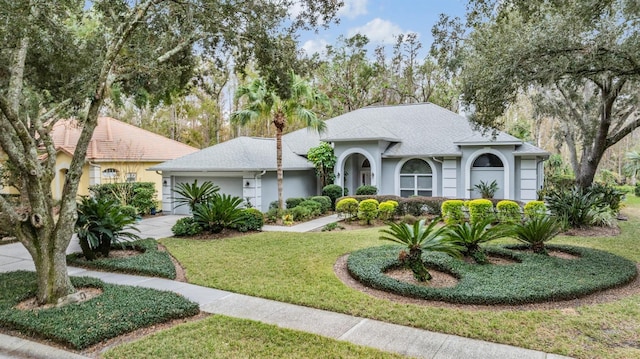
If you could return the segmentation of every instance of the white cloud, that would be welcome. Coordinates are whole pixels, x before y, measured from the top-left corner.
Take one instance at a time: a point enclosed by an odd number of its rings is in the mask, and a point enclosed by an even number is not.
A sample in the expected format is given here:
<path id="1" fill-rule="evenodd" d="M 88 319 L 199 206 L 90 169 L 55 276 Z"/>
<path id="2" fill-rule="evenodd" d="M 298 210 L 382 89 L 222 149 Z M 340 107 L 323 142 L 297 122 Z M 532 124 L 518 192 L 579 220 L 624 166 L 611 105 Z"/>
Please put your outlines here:
<path id="1" fill-rule="evenodd" d="M 302 46 L 302 49 L 310 56 L 316 53 L 323 55 L 326 53 L 326 47 L 329 43 L 325 40 L 323 39 L 319 39 L 321 40 L 309 40 L 305 42 Z"/>
<path id="2" fill-rule="evenodd" d="M 353 28 L 348 31 L 348 38 L 358 34 L 366 35 L 371 42 L 374 43 L 390 44 L 395 43 L 395 40 L 398 35 L 407 33 L 410 31 L 404 31 L 397 25 L 389 21 L 378 18 L 375 18 L 363 26 Z"/>
<path id="3" fill-rule="evenodd" d="M 337 14 L 340 17 L 346 17 L 352 19 L 357 17 L 361 15 L 367 14 L 367 6 L 368 0 L 344 0 L 344 4 L 339 10 Z"/>

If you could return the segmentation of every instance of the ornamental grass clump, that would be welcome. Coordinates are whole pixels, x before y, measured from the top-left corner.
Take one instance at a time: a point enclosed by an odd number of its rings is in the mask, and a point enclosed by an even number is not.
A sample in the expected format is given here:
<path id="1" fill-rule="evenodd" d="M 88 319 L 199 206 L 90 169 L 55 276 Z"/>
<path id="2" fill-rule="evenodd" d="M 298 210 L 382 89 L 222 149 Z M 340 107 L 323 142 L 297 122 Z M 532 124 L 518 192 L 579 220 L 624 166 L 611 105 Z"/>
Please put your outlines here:
<path id="1" fill-rule="evenodd" d="M 540 254 L 548 255 L 547 251 L 544 244 L 554 238 L 562 232 L 562 226 L 560 222 L 553 217 L 544 215 L 546 216 L 535 216 L 527 220 L 523 223 L 518 224 L 512 227 L 512 237 L 529 245 L 533 252 Z"/>
<path id="2" fill-rule="evenodd" d="M 389 223 L 389 228 L 380 230 L 381 235 L 380 239 L 394 242 L 406 246 L 409 252 L 401 251 L 398 260 L 406 267 L 412 270 L 415 279 L 422 282 L 429 281 L 432 277 L 428 271 L 422 258 L 423 252 L 441 252 L 456 257 L 460 257 L 463 248 L 449 239 L 446 235 L 447 231 L 446 227 L 437 227 L 440 218 L 436 218 L 427 226 L 424 219 L 416 222 L 412 225 L 401 223 Z"/>

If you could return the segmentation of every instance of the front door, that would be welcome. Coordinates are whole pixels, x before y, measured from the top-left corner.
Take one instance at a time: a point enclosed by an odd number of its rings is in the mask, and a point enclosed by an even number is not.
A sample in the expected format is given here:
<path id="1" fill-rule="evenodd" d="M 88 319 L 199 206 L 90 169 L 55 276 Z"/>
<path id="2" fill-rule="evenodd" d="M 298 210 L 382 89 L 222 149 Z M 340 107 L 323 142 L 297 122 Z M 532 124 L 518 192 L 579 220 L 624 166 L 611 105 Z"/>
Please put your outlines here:
<path id="1" fill-rule="evenodd" d="M 360 173 L 360 186 L 367 185 L 371 185 L 371 170 L 361 170 Z"/>

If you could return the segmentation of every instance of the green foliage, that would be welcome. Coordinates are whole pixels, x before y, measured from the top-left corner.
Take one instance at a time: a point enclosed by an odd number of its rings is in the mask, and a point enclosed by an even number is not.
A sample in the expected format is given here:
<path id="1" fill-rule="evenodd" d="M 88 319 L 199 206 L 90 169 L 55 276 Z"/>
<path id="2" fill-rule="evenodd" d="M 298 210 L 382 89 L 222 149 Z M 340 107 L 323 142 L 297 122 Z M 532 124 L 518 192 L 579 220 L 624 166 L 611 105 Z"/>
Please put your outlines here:
<path id="1" fill-rule="evenodd" d="M 157 276 L 170 279 L 176 279 L 175 267 L 168 252 L 164 251 L 159 251 L 157 243 L 154 239 L 149 238 L 126 243 L 121 246 L 115 247 L 111 249 L 121 248 L 139 251 L 140 253 L 136 255 L 122 258 L 99 258 L 92 261 L 88 261 L 78 254 L 72 254 L 67 256 L 67 260 L 68 264 L 83 267 L 114 272 L 118 272 L 149 276 Z"/>
<path id="2" fill-rule="evenodd" d="M 193 213 L 194 218 L 203 229 L 215 233 L 220 233 L 223 229 L 233 227 L 238 221 L 242 214 L 242 210 L 241 206 L 243 201 L 241 198 L 224 194 L 220 195 L 216 195 L 205 203 L 197 203 Z"/>
<path id="3" fill-rule="evenodd" d="M 378 210 L 379 202 L 374 199 L 367 199 L 360 202 L 358 206 L 358 210 L 357 214 L 358 218 L 365 221 L 367 225 L 371 224 L 371 221 L 377 218 L 378 214 Z"/>
<path id="4" fill-rule="evenodd" d="M 314 196 L 310 198 L 310 199 L 317 202 L 321 205 L 321 213 L 323 214 L 327 212 L 331 209 L 332 203 L 332 199 L 327 196 Z"/>
<path id="5" fill-rule="evenodd" d="M 547 212 L 547 208 L 546 204 L 542 201 L 531 201 L 524 205 L 524 215 L 525 219 L 528 219 L 540 216 L 545 216 Z"/>
<path id="6" fill-rule="evenodd" d="M 618 214 L 621 208 L 621 204 L 624 199 L 626 192 L 618 188 L 614 185 L 608 184 L 603 184 L 595 182 L 589 187 L 589 191 L 595 196 L 601 197 L 601 201 L 607 205 L 614 213 L 614 214 Z"/>
<path id="7" fill-rule="evenodd" d="M 335 204 L 337 199 L 343 196 L 343 195 L 348 195 L 348 191 L 347 189 L 334 184 L 331 184 L 324 187 L 323 187 L 322 191 L 322 195 L 325 196 L 329 197 L 331 200 L 332 205 L 331 209 L 335 209 Z M 344 190 L 344 194 L 343 193 Z"/>
<path id="8" fill-rule="evenodd" d="M 640 183 L 637 183 L 634 189 L 634 193 L 636 197 L 640 197 Z"/>
<path id="9" fill-rule="evenodd" d="M 184 217 L 179 219 L 178 219 L 171 229 L 174 235 L 174 236 L 183 237 L 195 236 L 203 232 L 203 229 L 197 221 L 192 217 Z"/>
<path id="10" fill-rule="evenodd" d="M 392 200 L 388 200 L 380 203 L 378 208 L 379 212 L 379 217 L 380 219 L 385 221 L 391 219 L 394 215 L 399 204 L 396 201 Z"/>
<path id="11" fill-rule="evenodd" d="M 486 199 L 477 199 L 468 201 L 467 206 L 469 213 L 469 218 L 470 222 L 482 222 L 486 220 L 495 220 L 495 215 L 494 211 L 493 204 L 490 200 Z"/>
<path id="12" fill-rule="evenodd" d="M 129 205 L 124 205 L 119 207 L 122 213 L 128 216 L 133 218 L 137 218 L 138 215 L 138 211 L 136 207 Z"/>
<path id="13" fill-rule="evenodd" d="M 334 154 L 334 149 L 328 142 L 320 142 L 320 145 L 309 149 L 307 155 L 307 159 L 314 164 L 316 175 L 318 177 L 323 188 L 335 180 L 334 168 L 337 160 L 337 158 Z M 323 194 L 324 196 L 324 189 Z"/>
<path id="14" fill-rule="evenodd" d="M 488 263 L 484 249 L 480 245 L 480 244 L 505 237 L 510 234 L 510 228 L 504 225 L 491 226 L 492 219 L 486 219 L 482 221 L 466 222 L 447 226 L 448 229 L 447 236 L 450 240 L 465 248 L 465 255 L 474 259 L 477 264 L 486 264 Z"/>
<path id="15" fill-rule="evenodd" d="M 358 208 L 358 201 L 353 198 L 345 198 L 338 201 L 336 205 L 336 211 L 339 213 L 347 216 L 347 218 L 352 218 L 357 216 Z"/>
<path id="16" fill-rule="evenodd" d="M 407 214 L 403 216 L 402 217 L 400 221 L 402 223 L 412 225 L 418 221 L 418 218 L 410 214 Z"/>
<path id="17" fill-rule="evenodd" d="M 376 195 L 377 193 L 377 189 L 375 186 L 367 185 L 362 185 L 356 189 L 356 195 Z"/>
<path id="18" fill-rule="evenodd" d="M 292 209 L 296 207 L 302 202 L 306 199 L 305 198 L 301 198 L 294 197 L 286 199 L 285 204 L 286 202 L 286 209 Z"/>
<path id="19" fill-rule="evenodd" d="M 3 328 L 20 331 L 25 334 L 54 341 L 59 344 L 81 350 L 88 347 L 135 330 L 151 326 L 175 319 L 189 317 L 199 313 L 199 306 L 180 295 L 170 292 L 139 287 L 108 284 L 97 279 L 85 277 L 72 277 L 71 281 L 76 288 L 89 287 L 102 289 L 102 294 L 88 301 L 63 307 L 44 310 L 21 310 L 14 308 L 19 302 L 33 296 L 37 286 L 34 272 L 17 271 L 0 274 L 0 324 Z"/>
<path id="20" fill-rule="evenodd" d="M 338 222 L 327 223 L 322 229 L 322 232 L 331 231 L 338 229 L 344 230 L 346 228 L 338 224 Z"/>
<path id="21" fill-rule="evenodd" d="M 120 207 L 116 202 L 106 199 L 97 199 L 84 196 L 77 205 L 77 211 L 78 217 L 75 224 L 75 228 L 83 254 L 87 260 L 92 260 L 96 259 L 98 253 L 104 257 L 108 257 L 112 244 L 125 240 L 136 240 L 140 238 L 132 231 L 139 231 L 134 225 L 136 219 L 123 212 Z"/>
<path id="22" fill-rule="evenodd" d="M 312 211 L 314 210 L 310 207 L 306 206 L 298 206 L 291 209 L 287 210 L 287 214 L 291 215 L 292 216 L 291 221 L 302 222 L 302 221 L 306 221 L 312 218 L 313 216 Z"/>
<path id="23" fill-rule="evenodd" d="M 604 212 L 612 211 L 608 204 L 604 199 L 605 193 L 599 188 L 591 188 L 584 189 L 576 186 L 569 190 L 558 190 L 550 191 L 545 199 L 549 209 L 552 214 L 562 220 L 566 226 L 573 228 L 587 227 L 595 224 L 595 219 Z M 616 190 L 611 192 L 618 192 Z"/>
<path id="24" fill-rule="evenodd" d="M 508 200 L 503 200 L 498 202 L 496 206 L 497 214 L 499 222 L 507 224 L 514 224 L 522 222 L 521 208 L 516 202 Z"/>
<path id="25" fill-rule="evenodd" d="M 399 205 L 397 211 L 399 215 L 410 214 L 414 216 L 420 216 L 427 214 L 438 216 L 442 216 L 441 209 L 442 203 L 447 199 L 440 197 L 413 196 L 408 198 L 397 198 Z M 381 196 L 377 196 L 379 199 Z"/>
<path id="26" fill-rule="evenodd" d="M 450 225 L 462 223 L 465 221 L 465 216 L 463 211 L 464 205 L 464 200 L 447 200 L 442 203 L 441 208 L 442 215 L 446 224 Z"/>
<path id="27" fill-rule="evenodd" d="M 445 253 L 452 256 L 460 256 L 461 247 L 446 238 L 447 229 L 443 227 L 437 227 L 438 220 L 433 220 L 429 225 L 425 225 L 425 220 L 423 219 L 411 225 L 403 223 L 398 224 L 394 223 L 389 223 L 389 228 L 380 230 L 381 235 L 379 239 L 390 241 L 405 246 L 409 251 L 408 253 L 404 251 L 400 253 L 399 260 L 403 265 L 411 269 L 417 281 L 426 281 L 432 278 L 424 263 L 422 257 L 423 252 L 436 252 Z"/>
<path id="28" fill-rule="evenodd" d="M 243 209 L 239 219 L 233 226 L 236 229 L 240 232 L 257 231 L 261 230 L 264 224 L 264 217 L 262 213 L 258 209 L 252 208 L 246 208 L 248 209 Z"/>
<path id="29" fill-rule="evenodd" d="M 138 214 L 146 214 L 150 213 L 150 209 L 155 206 L 155 201 L 156 191 L 154 182 L 125 182 L 123 183 L 111 183 L 96 185 L 89 187 L 89 191 L 94 197 L 103 198 L 117 202 L 122 205 L 129 205 L 136 208 Z"/>
<path id="30" fill-rule="evenodd" d="M 532 250 L 536 253 L 543 254 L 547 254 L 544 243 L 552 239 L 562 232 L 562 226 L 554 217 L 546 216 L 535 216 L 527 220 L 523 223 L 519 223 L 511 228 L 512 232 L 511 235 L 516 239 L 530 245 Z"/>
<path id="31" fill-rule="evenodd" d="M 174 201 L 177 205 L 176 208 L 184 205 L 188 205 L 191 212 L 194 213 L 195 209 L 198 204 L 205 204 L 212 198 L 217 195 L 220 188 L 209 181 L 205 181 L 199 186 L 196 178 L 192 184 L 186 183 L 180 183 L 175 186 L 174 192 L 180 196 L 174 197 Z"/>
<path id="32" fill-rule="evenodd" d="M 283 214 L 284 214 L 283 211 L 279 210 L 276 204 L 276 208 L 271 208 L 265 213 L 264 217 L 266 222 L 269 223 L 276 223 L 278 219 L 282 218 Z M 277 204 L 277 200 L 275 203 Z"/>
<path id="33" fill-rule="evenodd" d="M 498 190 L 499 188 L 496 180 L 494 180 L 490 183 L 487 183 L 481 180 L 479 184 L 474 185 L 474 190 L 480 194 L 482 198 L 487 199 L 493 198 L 495 194 Z"/>
<path id="34" fill-rule="evenodd" d="M 511 265 L 489 265 L 479 266 L 436 253 L 426 253 L 423 258 L 428 266 L 450 274 L 460 280 L 455 287 L 439 288 L 411 284 L 394 279 L 384 274 L 388 270 L 403 265 L 398 259 L 398 246 L 384 246 L 372 247 L 352 252 L 348 260 L 348 271 L 363 284 L 405 296 L 455 303 L 488 305 L 497 304 L 507 304 L 512 305 L 573 299 L 628 283 L 636 277 L 637 273 L 634 262 L 607 252 L 582 247 L 566 246 L 548 246 L 548 249 L 563 251 L 580 257 L 570 260 L 524 252 L 518 246 L 502 247 L 486 247 L 487 254 L 516 259 L 519 263 Z M 589 273 L 589 280 L 584 280 L 585 273 Z"/>

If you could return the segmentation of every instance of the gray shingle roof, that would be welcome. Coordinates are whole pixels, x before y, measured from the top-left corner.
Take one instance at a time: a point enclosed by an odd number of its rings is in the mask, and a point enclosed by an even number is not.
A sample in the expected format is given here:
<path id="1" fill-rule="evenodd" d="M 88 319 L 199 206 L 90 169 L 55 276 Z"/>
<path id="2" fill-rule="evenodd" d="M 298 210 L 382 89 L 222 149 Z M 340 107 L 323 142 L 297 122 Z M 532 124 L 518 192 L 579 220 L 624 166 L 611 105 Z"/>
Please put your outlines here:
<path id="1" fill-rule="evenodd" d="M 149 170 L 164 171 L 251 171 L 276 170 L 276 139 L 265 138 L 239 137 L 207 148 L 202 150 L 161 164 L 150 168 Z M 283 170 L 291 170 L 308 169 L 314 167 L 306 159 L 296 154 L 283 142 Z"/>

